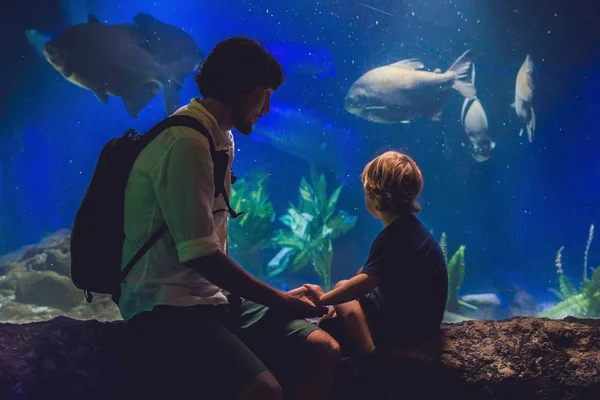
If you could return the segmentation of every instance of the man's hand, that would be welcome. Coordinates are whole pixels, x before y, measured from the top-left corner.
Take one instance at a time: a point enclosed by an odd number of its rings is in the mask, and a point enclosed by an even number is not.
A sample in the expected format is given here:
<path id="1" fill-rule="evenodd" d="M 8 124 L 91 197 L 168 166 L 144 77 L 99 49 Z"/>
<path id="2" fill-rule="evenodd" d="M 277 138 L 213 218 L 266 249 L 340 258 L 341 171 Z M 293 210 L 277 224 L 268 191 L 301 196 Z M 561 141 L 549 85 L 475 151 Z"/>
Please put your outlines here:
<path id="1" fill-rule="evenodd" d="M 324 315 L 328 312 L 328 307 L 319 306 L 315 305 L 305 294 L 301 287 L 282 294 L 283 305 L 286 309 L 298 314 L 301 318 L 320 317 Z"/>
<path id="2" fill-rule="evenodd" d="M 307 289 L 307 295 L 314 303 L 318 305 L 321 297 L 325 294 L 323 290 L 319 285 L 309 284 L 304 284 L 303 287 Z"/>

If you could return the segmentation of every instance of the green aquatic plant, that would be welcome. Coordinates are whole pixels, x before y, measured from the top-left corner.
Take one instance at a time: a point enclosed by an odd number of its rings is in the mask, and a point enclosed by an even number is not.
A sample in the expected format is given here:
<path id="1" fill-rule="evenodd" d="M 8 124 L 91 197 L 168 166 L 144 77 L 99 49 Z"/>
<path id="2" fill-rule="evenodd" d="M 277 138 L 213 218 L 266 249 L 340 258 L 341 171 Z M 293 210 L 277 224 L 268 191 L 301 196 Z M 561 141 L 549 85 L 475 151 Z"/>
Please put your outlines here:
<path id="1" fill-rule="evenodd" d="M 440 246 L 444 255 L 447 266 L 448 274 L 448 287 L 447 310 L 455 313 L 459 311 L 462 306 L 476 310 L 478 308 L 460 299 L 459 292 L 464 280 L 465 270 L 465 245 L 460 245 L 460 246 L 448 261 L 447 240 L 446 233 L 443 231 L 440 239 Z"/>
<path id="2" fill-rule="evenodd" d="M 465 245 L 460 245 L 450 259 L 448 259 L 448 249 L 446 232 L 442 232 L 439 243 L 443 253 L 447 265 L 448 275 L 448 293 L 445 318 L 446 322 L 452 322 L 449 320 L 465 320 L 471 319 L 460 314 L 465 308 L 475 310 L 478 308 L 466 302 L 460 298 L 459 293 L 464 280 L 465 270 Z"/>
<path id="3" fill-rule="evenodd" d="M 567 316 L 571 316 L 583 318 L 595 318 L 600 316 L 600 267 L 593 269 L 591 278 L 588 278 L 588 255 L 594 232 L 594 226 L 593 223 L 590 227 L 588 239 L 584 254 L 583 277 L 579 290 L 564 273 L 562 259 L 562 252 L 565 246 L 561 246 L 557 252 L 555 263 L 559 277 L 559 290 L 554 289 L 550 289 L 560 299 L 559 303 L 541 312 L 538 316 L 556 319 L 563 318 Z"/>
<path id="4" fill-rule="evenodd" d="M 240 178 L 231 188 L 231 204 L 233 209 L 239 212 L 244 210 L 244 214 L 235 219 L 231 219 L 229 223 L 228 239 L 230 255 L 235 260 L 250 273 L 261 279 L 265 277 L 265 268 L 262 259 L 262 251 L 266 246 L 269 235 L 269 229 L 275 218 L 275 214 L 272 204 L 269 200 L 268 191 L 268 174 L 263 169 L 255 169 L 249 175 L 247 180 Z"/>
<path id="5" fill-rule="evenodd" d="M 287 228 L 275 231 L 272 241 L 273 246 L 281 249 L 267 265 L 268 277 L 274 278 L 289 270 L 292 273 L 297 273 L 310 265 L 321 280 L 323 289 L 327 291 L 331 289 L 331 263 L 333 255 L 333 246 L 332 241 L 346 233 L 356 225 L 357 219 L 343 210 L 336 211 L 336 206 L 340 196 L 343 185 L 338 186 L 330 196 L 327 195 L 327 185 L 324 175 L 317 176 L 315 169 L 311 168 L 311 184 L 302 176 L 299 191 L 299 200 L 297 206 L 290 204 L 286 214 L 279 219 Z"/>

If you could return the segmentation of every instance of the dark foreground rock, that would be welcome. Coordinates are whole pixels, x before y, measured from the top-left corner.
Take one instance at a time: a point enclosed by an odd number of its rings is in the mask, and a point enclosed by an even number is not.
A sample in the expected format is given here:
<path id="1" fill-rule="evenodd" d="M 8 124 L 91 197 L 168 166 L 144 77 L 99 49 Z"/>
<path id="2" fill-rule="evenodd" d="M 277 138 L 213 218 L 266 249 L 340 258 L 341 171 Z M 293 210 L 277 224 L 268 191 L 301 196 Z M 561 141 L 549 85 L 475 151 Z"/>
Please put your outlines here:
<path id="1" fill-rule="evenodd" d="M 401 350 L 388 350 L 360 359 L 345 359 L 341 361 L 332 399 L 434 399 L 600 399 L 600 320 L 586 320 L 570 318 L 561 321 L 520 317 L 507 320 L 495 321 L 471 321 L 443 325 L 443 334 L 438 341 L 416 348 Z M 0 323 L 0 400 L 25 399 L 141 399 L 135 388 L 127 388 L 135 369 L 127 355 L 135 351 L 135 343 L 128 335 L 123 322 L 80 321 L 64 317 L 58 317 L 50 321 L 17 325 Z"/>

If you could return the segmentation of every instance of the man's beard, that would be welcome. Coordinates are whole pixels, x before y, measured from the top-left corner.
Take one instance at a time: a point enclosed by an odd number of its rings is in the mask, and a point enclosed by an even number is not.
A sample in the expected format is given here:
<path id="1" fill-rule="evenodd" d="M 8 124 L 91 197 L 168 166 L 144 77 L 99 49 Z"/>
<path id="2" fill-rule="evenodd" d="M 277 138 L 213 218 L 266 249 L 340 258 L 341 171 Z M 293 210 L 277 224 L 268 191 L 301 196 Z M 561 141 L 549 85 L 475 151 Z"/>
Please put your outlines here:
<path id="1" fill-rule="evenodd" d="M 251 121 L 245 121 L 245 115 L 242 108 L 241 104 L 236 102 L 232 108 L 232 115 L 234 124 L 234 128 L 241 133 L 247 135 L 251 134 L 253 129 L 253 125 Z"/>

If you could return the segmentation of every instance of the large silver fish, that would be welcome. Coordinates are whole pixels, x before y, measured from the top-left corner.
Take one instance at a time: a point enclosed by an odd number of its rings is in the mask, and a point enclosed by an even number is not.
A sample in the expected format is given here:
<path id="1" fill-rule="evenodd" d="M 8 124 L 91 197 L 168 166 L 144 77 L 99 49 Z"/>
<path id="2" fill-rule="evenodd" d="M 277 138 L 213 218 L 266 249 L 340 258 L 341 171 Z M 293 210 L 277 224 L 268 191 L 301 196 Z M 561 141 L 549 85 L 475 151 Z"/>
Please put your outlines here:
<path id="1" fill-rule="evenodd" d="M 465 145 L 464 141 L 462 144 L 476 161 L 480 162 L 488 160 L 492 151 L 495 147 L 495 142 L 492 141 L 488 135 L 488 122 L 486 114 L 480 102 L 477 98 L 465 98 L 461 112 L 461 124 L 466 134 L 468 141 Z M 475 85 L 475 65 L 473 65 L 472 74 L 472 84 Z"/>
<path id="2" fill-rule="evenodd" d="M 47 61 L 66 79 L 76 85 L 92 91 L 101 103 L 106 103 L 109 95 L 122 98 L 129 114 L 136 118 L 140 112 L 156 95 L 162 88 L 166 111 L 170 114 L 179 107 L 178 91 L 181 86 L 181 78 L 193 71 L 187 60 L 177 60 L 169 64 L 158 63 L 156 57 L 142 46 L 147 44 L 147 39 L 139 27 L 133 24 L 104 24 L 91 14 L 87 23 L 72 26 L 61 34 L 44 43 L 43 54 Z M 28 31 L 27 35 L 32 43 L 39 45 L 39 35 L 34 31 Z"/>
<path id="3" fill-rule="evenodd" d="M 519 70 L 517 75 L 515 87 L 515 102 L 511 105 L 515 110 L 518 117 L 524 126 L 520 128 L 519 136 L 522 136 L 525 129 L 527 131 L 529 143 L 531 143 L 535 134 L 536 122 L 536 117 L 534 109 L 534 99 L 535 83 L 534 79 L 535 65 L 531 56 L 527 54 L 526 58 Z"/>
<path id="4" fill-rule="evenodd" d="M 408 122 L 419 116 L 424 116 L 436 121 L 440 120 L 444 105 L 452 87 L 465 97 L 470 98 L 476 97 L 476 90 L 469 78 L 468 72 L 472 62 L 469 49 L 454 62 L 447 71 L 442 73 L 439 69 L 432 72 L 418 71 L 425 66 L 416 59 L 408 59 L 370 70 L 359 78 L 350 88 L 345 98 L 345 108 L 348 112 L 372 122 L 388 124 Z"/>

